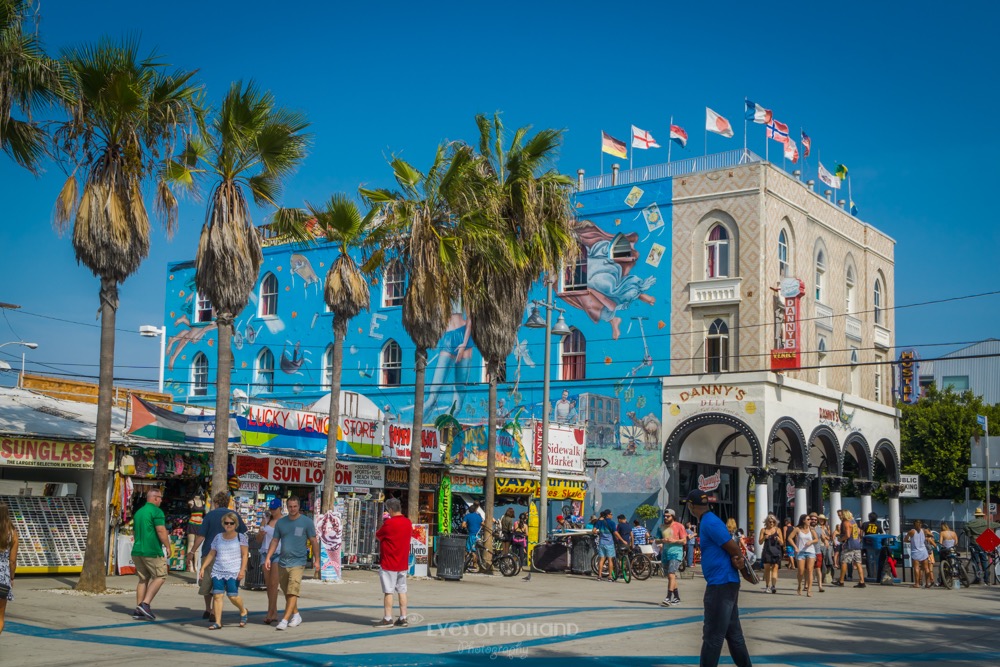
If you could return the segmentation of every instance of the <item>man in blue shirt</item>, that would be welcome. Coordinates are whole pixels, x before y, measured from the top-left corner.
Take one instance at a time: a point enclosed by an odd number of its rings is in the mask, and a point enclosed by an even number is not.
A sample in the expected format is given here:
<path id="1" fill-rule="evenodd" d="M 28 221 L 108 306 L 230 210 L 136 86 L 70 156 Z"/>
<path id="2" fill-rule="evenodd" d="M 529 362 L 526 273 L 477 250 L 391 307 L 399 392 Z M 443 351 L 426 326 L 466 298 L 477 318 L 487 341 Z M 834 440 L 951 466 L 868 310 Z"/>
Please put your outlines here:
<path id="1" fill-rule="evenodd" d="M 474 553 L 477 538 L 484 520 L 482 515 L 478 513 L 479 506 L 479 502 L 474 502 L 464 517 L 462 525 L 466 528 L 468 532 L 466 548 L 467 553 Z"/>
<path id="2" fill-rule="evenodd" d="M 610 581 L 611 561 L 615 556 L 615 540 L 617 536 L 616 523 L 611 519 L 612 513 L 611 509 L 606 509 L 601 512 L 601 517 L 594 524 L 593 533 L 598 535 L 597 551 L 598 555 L 598 564 L 597 581 Z M 607 580 L 603 577 L 605 562 L 607 560 L 609 576 Z"/>
<path id="3" fill-rule="evenodd" d="M 737 667 L 751 667 L 751 661 L 740 624 L 738 602 L 740 575 L 744 560 L 741 550 L 720 518 L 709 510 L 709 495 L 697 489 L 687 494 L 687 505 L 690 512 L 699 522 L 698 530 L 701 542 L 701 565 L 705 580 L 703 642 L 700 657 L 700 667 L 717 667 L 724 639 L 728 645 L 732 659 Z"/>

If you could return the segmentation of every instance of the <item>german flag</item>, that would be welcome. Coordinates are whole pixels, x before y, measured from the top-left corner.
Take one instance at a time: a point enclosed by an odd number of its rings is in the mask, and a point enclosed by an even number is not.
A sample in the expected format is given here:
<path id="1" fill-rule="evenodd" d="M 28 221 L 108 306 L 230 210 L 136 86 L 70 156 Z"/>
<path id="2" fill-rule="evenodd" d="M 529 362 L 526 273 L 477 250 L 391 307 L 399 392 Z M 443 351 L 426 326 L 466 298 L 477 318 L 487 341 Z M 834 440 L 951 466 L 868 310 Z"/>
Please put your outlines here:
<path id="1" fill-rule="evenodd" d="M 602 131 L 602 152 L 610 154 L 617 157 L 624 158 L 628 157 L 627 147 L 625 143 L 614 138 L 605 132 Z"/>

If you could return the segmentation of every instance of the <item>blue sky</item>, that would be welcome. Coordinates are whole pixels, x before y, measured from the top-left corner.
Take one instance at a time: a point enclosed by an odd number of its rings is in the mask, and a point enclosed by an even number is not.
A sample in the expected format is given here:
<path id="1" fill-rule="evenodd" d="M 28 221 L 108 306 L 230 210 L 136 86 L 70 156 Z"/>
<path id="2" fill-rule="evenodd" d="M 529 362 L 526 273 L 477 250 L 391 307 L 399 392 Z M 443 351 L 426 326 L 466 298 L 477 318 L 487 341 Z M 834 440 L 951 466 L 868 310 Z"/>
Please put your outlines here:
<path id="1" fill-rule="evenodd" d="M 850 168 L 854 197 L 862 218 L 896 239 L 896 306 L 1000 290 L 996 259 L 1000 233 L 990 201 L 999 145 L 995 128 L 1000 62 L 993 49 L 1000 10 L 994 3 L 951 4 L 842 2 L 824 7 L 802 3 L 718 3 L 671 7 L 663 3 L 563 3 L 564 12 L 540 3 L 355 3 L 175 2 L 168 5 L 117 0 L 43 2 L 41 34 L 50 52 L 106 36 L 140 33 L 144 50 L 155 49 L 177 67 L 199 69 L 210 101 L 218 101 L 231 81 L 253 78 L 286 105 L 308 113 L 316 139 L 307 161 L 287 185 L 284 203 L 320 202 L 334 192 L 390 184 L 385 157 L 395 152 L 423 168 L 442 139 L 475 139 L 474 114 L 502 110 L 509 129 L 526 124 L 567 130 L 558 168 L 568 174 L 600 172 L 599 133 L 602 129 L 626 140 L 630 123 L 649 130 L 665 146 L 670 115 L 691 134 L 687 150 L 673 150 L 674 159 L 702 154 L 705 105 L 731 119 L 738 135 L 732 140 L 709 136 L 709 153 L 741 147 L 744 96 L 769 108 L 796 133 L 801 126 L 813 139 L 812 171 L 818 152 L 827 168 L 840 161 Z M 3 199 L 0 301 L 23 306 L 0 320 L 0 342 L 21 339 L 40 343 L 28 356 L 28 369 L 96 376 L 98 359 L 98 280 L 75 262 L 70 240 L 52 231 L 52 204 L 65 177 L 57 164 L 37 179 L 0 158 Z M 121 289 L 116 377 L 156 378 L 159 345 L 134 333 L 141 324 L 162 324 L 166 263 L 193 256 L 205 206 L 189 199 L 182 203 L 180 232 L 169 242 L 157 227 L 149 258 Z M 957 348 L 957 343 L 1000 336 L 1000 295 L 899 310 L 896 322 L 897 345 L 952 344 L 921 349 L 925 357 Z M 749 148 L 764 154 L 763 127 L 750 125 Z M 636 165 L 665 161 L 665 150 L 637 154 Z M 0 357 L 17 367 L 22 348 L 7 345 Z"/>

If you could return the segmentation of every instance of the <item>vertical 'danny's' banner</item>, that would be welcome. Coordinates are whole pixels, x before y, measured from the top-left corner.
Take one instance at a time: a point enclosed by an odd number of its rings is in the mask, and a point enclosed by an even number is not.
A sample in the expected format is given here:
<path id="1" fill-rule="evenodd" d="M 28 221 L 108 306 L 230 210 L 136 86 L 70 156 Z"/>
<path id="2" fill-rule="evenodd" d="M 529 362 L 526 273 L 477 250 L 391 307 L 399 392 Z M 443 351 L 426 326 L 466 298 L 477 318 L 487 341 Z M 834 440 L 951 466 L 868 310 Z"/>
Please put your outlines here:
<path id="1" fill-rule="evenodd" d="M 799 369 L 801 365 L 800 354 L 800 306 L 801 298 L 805 292 L 805 286 L 802 280 L 795 278 L 782 278 L 779 288 L 779 295 L 784 301 L 783 313 L 781 317 L 781 330 L 779 343 L 780 347 L 771 351 L 771 370 L 775 371 Z"/>

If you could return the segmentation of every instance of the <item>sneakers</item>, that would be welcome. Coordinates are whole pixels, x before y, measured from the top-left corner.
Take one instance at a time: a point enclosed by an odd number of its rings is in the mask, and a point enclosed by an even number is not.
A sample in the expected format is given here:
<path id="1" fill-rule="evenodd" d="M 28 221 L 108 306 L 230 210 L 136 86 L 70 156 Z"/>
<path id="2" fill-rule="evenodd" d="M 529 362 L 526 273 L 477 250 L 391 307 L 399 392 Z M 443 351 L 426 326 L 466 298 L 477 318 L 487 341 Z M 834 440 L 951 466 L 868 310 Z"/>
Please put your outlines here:
<path id="1" fill-rule="evenodd" d="M 286 630 L 289 626 L 289 621 L 284 619 L 283 619 L 276 625 L 275 629 L 279 631 L 281 631 Z"/>
<path id="2" fill-rule="evenodd" d="M 137 606 L 135 611 L 141 614 L 141 617 L 150 620 L 155 620 L 156 617 L 151 610 L 149 604 L 145 603 L 141 603 L 141 604 Z"/>
<path id="3" fill-rule="evenodd" d="M 394 621 L 390 618 L 383 618 L 376 623 L 375 623 L 373 627 L 378 628 L 389 628 L 394 626 Z"/>
<path id="4" fill-rule="evenodd" d="M 773 586 L 770 587 L 770 591 L 772 594 L 776 594 L 776 586 L 771 585 Z"/>
<path id="5" fill-rule="evenodd" d="M 861 582 L 859 583 L 854 585 L 855 588 L 866 588 L 866 584 L 865 582 Z"/>
<path id="6" fill-rule="evenodd" d="M 135 620 L 145 620 L 146 618 L 137 606 L 132 613 L 131 617 Z"/>
<path id="7" fill-rule="evenodd" d="M 406 617 L 401 616 L 395 621 L 394 626 L 397 627 L 408 627 L 408 622 Z"/>
<path id="8" fill-rule="evenodd" d="M 674 602 L 672 598 L 668 596 L 658 604 L 663 607 L 668 607 L 673 606 Z"/>
<path id="9" fill-rule="evenodd" d="M 288 627 L 295 627 L 299 626 L 303 622 L 301 616 L 297 613 L 295 613 L 288 623 Z"/>

